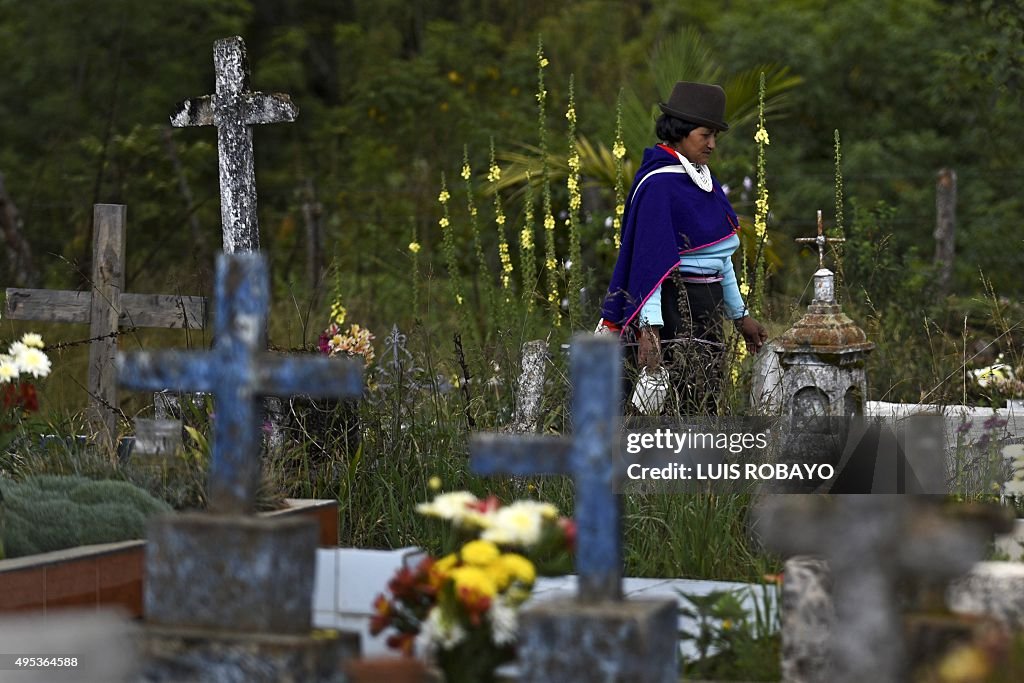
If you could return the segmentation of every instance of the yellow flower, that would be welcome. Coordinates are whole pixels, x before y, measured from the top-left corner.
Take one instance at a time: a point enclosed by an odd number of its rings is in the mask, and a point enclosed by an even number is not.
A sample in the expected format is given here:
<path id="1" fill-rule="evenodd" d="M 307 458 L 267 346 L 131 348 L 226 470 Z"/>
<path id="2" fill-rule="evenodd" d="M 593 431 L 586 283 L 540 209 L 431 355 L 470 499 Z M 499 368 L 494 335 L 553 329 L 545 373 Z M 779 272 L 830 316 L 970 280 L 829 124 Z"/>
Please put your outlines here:
<path id="1" fill-rule="evenodd" d="M 481 540 L 475 540 L 467 543 L 461 549 L 460 554 L 462 561 L 468 565 L 481 566 L 485 566 L 489 564 L 499 557 L 501 553 L 498 547 L 492 542 Z"/>
<path id="2" fill-rule="evenodd" d="M 541 68 L 546 68 L 549 64 L 549 60 L 545 57 L 541 57 L 540 61 L 539 63 Z"/>
<path id="3" fill-rule="evenodd" d="M 524 250 L 529 250 L 533 248 L 533 236 L 531 228 L 524 228 L 520 233 L 520 244 Z"/>
<path id="4" fill-rule="evenodd" d="M 456 301 L 458 305 L 462 305 L 463 301 L 463 297 L 460 295 L 456 295 Z"/>
<path id="5" fill-rule="evenodd" d="M 453 580 L 457 592 L 465 591 L 485 597 L 493 597 L 497 592 L 497 585 L 493 578 L 486 573 L 482 568 L 475 566 L 461 566 L 451 570 L 447 575 Z"/>
<path id="6" fill-rule="evenodd" d="M 755 134 L 754 138 L 755 142 L 762 143 L 765 145 L 770 145 L 768 133 L 763 126 L 759 127 Z"/>
<path id="7" fill-rule="evenodd" d="M 439 219 L 439 225 L 443 228 L 448 227 L 449 223 L 449 219 L 447 217 L 443 217 Z"/>
<path id="8" fill-rule="evenodd" d="M 534 566 L 528 559 L 521 555 L 514 553 L 505 553 L 497 560 L 503 564 L 505 569 L 511 576 L 515 580 L 526 585 L 532 585 L 536 577 L 536 570 Z"/>
<path id="9" fill-rule="evenodd" d="M 409 251 L 415 254 L 419 252 L 422 246 L 417 242 L 413 241 L 408 246 Z"/>
<path id="10" fill-rule="evenodd" d="M 463 165 L 461 172 L 461 177 L 466 180 L 469 180 L 471 175 L 471 171 L 470 167 L 468 163 Z"/>
<path id="11" fill-rule="evenodd" d="M 435 475 L 430 478 L 428 482 L 428 487 L 433 491 L 437 491 L 441 489 L 442 483 L 441 478 Z"/>
<path id="12" fill-rule="evenodd" d="M 566 113 L 566 117 L 569 122 L 575 124 L 576 122 L 576 114 L 574 108 L 570 107 Z"/>
<path id="13" fill-rule="evenodd" d="M 498 181 L 501 177 L 501 170 L 496 164 L 492 164 L 489 169 L 488 174 L 488 181 L 492 183 Z"/>
<path id="14" fill-rule="evenodd" d="M 470 208 L 470 215 L 474 217 L 478 215 L 478 211 L 475 205 Z"/>
<path id="15" fill-rule="evenodd" d="M 441 203 L 445 203 L 450 199 L 450 195 L 447 190 L 442 190 L 438 197 L 438 201 Z"/>
<path id="16" fill-rule="evenodd" d="M 553 230 L 555 226 L 555 219 L 551 214 L 547 214 L 544 220 L 544 225 L 545 229 L 549 230 Z"/>
<path id="17" fill-rule="evenodd" d="M 747 281 L 743 281 L 739 286 L 740 293 L 743 297 L 747 297 L 750 292 L 750 286 Z"/>
<path id="18" fill-rule="evenodd" d="M 340 326 L 344 323 L 347 315 L 347 309 L 337 300 L 331 304 L 331 319 Z"/>
<path id="19" fill-rule="evenodd" d="M 626 153 L 626 149 L 621 141 L 617 140 L 614 144 L 612 150 L 613 156 L 617 159 L 623 159 Z"/>
<path id="20" fill-rule="evenodd" d="M 498 214 L 495 220 L 498 225 L 504 225 L 504 224 L 506 220 L 505 216 L 502 214 Z"/>
<path id="21" fill-rule="evenodd" d="M 553 258 L 546 258 L 546 268 L 551 271 L 555 270 L 557 266 L 556 260 Z"/>
<path id="22" fill-rule="evenodd" d="M 721 622 L 722 630 L 727 631 L 732 629 L 733 625 L 732 621 L 729 619 L 725 619 Z"/>

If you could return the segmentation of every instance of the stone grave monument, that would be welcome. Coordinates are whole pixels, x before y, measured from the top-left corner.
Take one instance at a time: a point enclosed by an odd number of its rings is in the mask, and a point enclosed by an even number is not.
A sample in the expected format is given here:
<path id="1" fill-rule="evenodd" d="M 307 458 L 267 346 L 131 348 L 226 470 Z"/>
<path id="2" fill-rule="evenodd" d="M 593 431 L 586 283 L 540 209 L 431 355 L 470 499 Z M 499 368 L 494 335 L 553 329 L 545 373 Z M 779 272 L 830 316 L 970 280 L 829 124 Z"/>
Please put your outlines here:
<path id="1" fill-rule="evenodd" d="M 816 243 L 819 253 L 819 268 L 814 275 L 814 297 L 805 314 L 777 340 L 774 347 L 781 366 L 781 407 L 784 415 L 850 417 L 864 414 L 864 405 L 867 395 L 866 356 L 875 346 L 867 340 L 865 332 L 844 314 L 835 297 L 834 274 L 824 266 L 824 250 L 827 243 L 841 241 L 836 238 L 828 238 L 823 234 L 822 213 L 817 211 L 817 238 L 799 238 L 795 241 Z"/>
<path id="2" fill-rule="evenodd" d="M 528 476 L 540 474 L 568 474 L 575 480 L 576 500 L 578 593 L 575 599 L 556 599 L 522 611 L 518 646 L 521 680 L 530 683 L 635 683 L 675 683 L 678 679 L 677 603 L 672 600 L 622 600 L 622 554 L 621 501 L 613 491 L 614 457 L 620 438 L 621 353 L 616 339 L 590 335 L 576 335 L 570 350 L 573 434 L 570 438 L 538 435 L 474 434 L 470 446 L 472 468 L 479 474 Z"/>
<path id="3" fill-rule="evenodd" d="M 266 261 L 258 253 L 220 256 L 216 271 L 214 348 L 203 352 L 163 351 L 119 355 L 119 375 L 125 387 L 138 390 L 207 391 L 215 396 L 211 463 L 208 484 L 209 512 L 176 514 L 155 520 L 149 525 L 144 596 L 146 627 L 144 646 L 150 680 L 164 680 L 171 674 L 205 680 L 287 681 L 337 681 L 340 659 L 356 653 L 358 638 L 314 637 L 310 622 L 317 539 L 316 522 L 307 518 L 267 518 L 252 515 L 260 479 L 260 452 L 263 397 L 269 394 L 355 397 L 361 393 L 361 365 L 342 359 L 274 354 L 266 350 L 269 289 Z"/>

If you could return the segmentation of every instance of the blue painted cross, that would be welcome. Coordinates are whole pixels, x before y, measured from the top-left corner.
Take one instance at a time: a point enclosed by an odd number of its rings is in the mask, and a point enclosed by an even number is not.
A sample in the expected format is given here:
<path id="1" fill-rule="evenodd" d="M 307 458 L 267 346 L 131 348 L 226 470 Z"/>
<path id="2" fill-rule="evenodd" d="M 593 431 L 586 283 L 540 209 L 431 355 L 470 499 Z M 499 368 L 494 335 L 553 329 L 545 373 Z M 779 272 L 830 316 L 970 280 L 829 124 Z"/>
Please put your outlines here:
<path id="1" fill-rule="evenodd" d="M 120 383 L 129 388 L 139 390 L 203 391 L 215 394 L 215 408 L 211 471 L 209 477 L 209 499 L 211 511 L 226 513 L 247 513 L 253 510 L 260 477 L 260 448 L 263 406 L 261 396 L 299 394 L 315 397 L 358 397 L 362 389 L 362 363 L 340 359 L 274 354 L 266 351 L 269 298 L 267 266 L 263 256 L 256 253 L 219 255 L 216 269 L 214 346 L 210 352 L 167 351 L 118 354 Z"/>
<path id="2" fill-rule="evenodd" d="M 621 500 L 613 491 L 614 464 L 613 457 L 620 438 L 621 351 L 617 339 L 587 334 L 574 337 L 570 352 L 570 372 L 573 388 L 571 407 L 574 433 L 570 438 L 535 435 L 476 434 L 470 441 L 471 465 L 474 471 L 482 475 L 505 474 L 523 476 L 546 474 L 569 474 L 574 478 L 575 487 L 577 536 L 576 567 L 578 578 L 578 598 L 585 603 L 621 599 L 622 549 L 621 518 Z"/>

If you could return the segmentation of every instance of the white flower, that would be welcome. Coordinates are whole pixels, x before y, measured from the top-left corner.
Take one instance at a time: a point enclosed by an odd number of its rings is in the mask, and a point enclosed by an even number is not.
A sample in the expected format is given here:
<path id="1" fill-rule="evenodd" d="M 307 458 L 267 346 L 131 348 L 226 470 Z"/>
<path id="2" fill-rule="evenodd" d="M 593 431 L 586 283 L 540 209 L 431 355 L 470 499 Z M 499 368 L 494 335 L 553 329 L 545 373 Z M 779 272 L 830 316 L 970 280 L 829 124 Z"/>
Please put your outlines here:
<path id="1" fill-rule="evenodd" d="M 499 647 L 514 644 L 517 639 L 518 624 L 517 609 L 507 604 L 505 600 L 500 599 L 493 602 L 488 614 L 491 626 L 493 641 Z"/>
<path id="2" fill-rule="evenodd" d="M 17 358 L 28 346 L 22 341 L 16 341 L 11 344 L 8 351 L 8 355 L 12 357 Z"/>
<path id="3" fill-rule="evenodd" d="M 40 334 L 35 333 L 25 333 L 22 338 L 21 341 L 25 346 L 39 349 L 43 349 L 45 345 Z"/>
<path id="4" fill-rule="evenodd" d="M 17 379 L 20 373 L 17 365 L 11 357 L 7 356 L 0 356 L 0 384 L 5 384 L 15 379 Z"/>
<path id="5" fill-rule="evenodd" d="M 44 352 L 37 348 L 25 347 L 19 354 L 15 355 L 14 361 L 18 368 L 19 372 L 28 374 L 38 378 L 47 376 L 50 372 L 51 366 L 51 362 Z"/>
<path id="6" fill-rule="evenodd" d="M 1024 496 L 1024 481 L 1014 480 L 1007 483 L 1004 487 L 1004 495 Z"/>
<path id="7" fill-rule="evenodd" d="M 448 520 L 463 521 L 468 515 L 467 505 L 478 502 L 477 496 L 465 491 L 456 491 L 438 495 L 431 502 L 418 504 L 415 510 L 421 514 Z"/>
<path id="8" fill-rule="evenodd" d="M 518 501 L 508 506 L 499 509 L 486 517 L 486 528 L 481 535 L 481 539 L 491 541 L 499 545 L 528 547 L 539 542 L 545 517 L 552 519 L 557 517 L 557 508 L 550 504 L 531 501 Z"/>
<path id="9" fill-rule="evenodd" d="M 452 649 L 465 639 L 466 633 L 462 626 L 453 620 L 446 619 L 442 609 L 438 606 L 434 606 L 422 626 L 422 633 L 431 645 L 443 649 Z"/>

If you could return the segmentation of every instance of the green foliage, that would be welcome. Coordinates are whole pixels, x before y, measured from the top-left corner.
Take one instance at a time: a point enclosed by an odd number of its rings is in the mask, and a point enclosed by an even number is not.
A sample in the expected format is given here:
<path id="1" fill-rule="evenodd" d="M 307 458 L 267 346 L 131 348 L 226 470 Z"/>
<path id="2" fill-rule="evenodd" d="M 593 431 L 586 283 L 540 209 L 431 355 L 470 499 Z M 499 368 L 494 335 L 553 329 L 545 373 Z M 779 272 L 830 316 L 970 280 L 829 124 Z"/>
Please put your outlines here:
<path id="1" fill-rule="evenodd" d="M 94 481 L 76 476 L 52 476 L 42 475 L 19 482 L 0 478 L 0 538 L 7 558 L 57 550 L 78 545 L 105 543 L 144 537 L 146 519 L 152 515 L 170 512 L 170 506 L 128 482 L 120 481 Z"/>
<path id="2" fill-rule="evenodd" d="M 686 679 L 697 678 L 712 680 L 779 681 L 781 655 L 779 590 L 775 584 L 763 584 L 759 590 L 752 587 L 746 590 L 715 591 L 702 595 L 678 592 L 690 604 L 679 609 L 680 614 L 696 621 L 695 632 L 681 632 L 681 640 L 693 641 L 698 653 L 696 659 L 683 665 Z M 753 609 L 749 614 L 742 604 L 745 594 L 752 599 Z"/>

